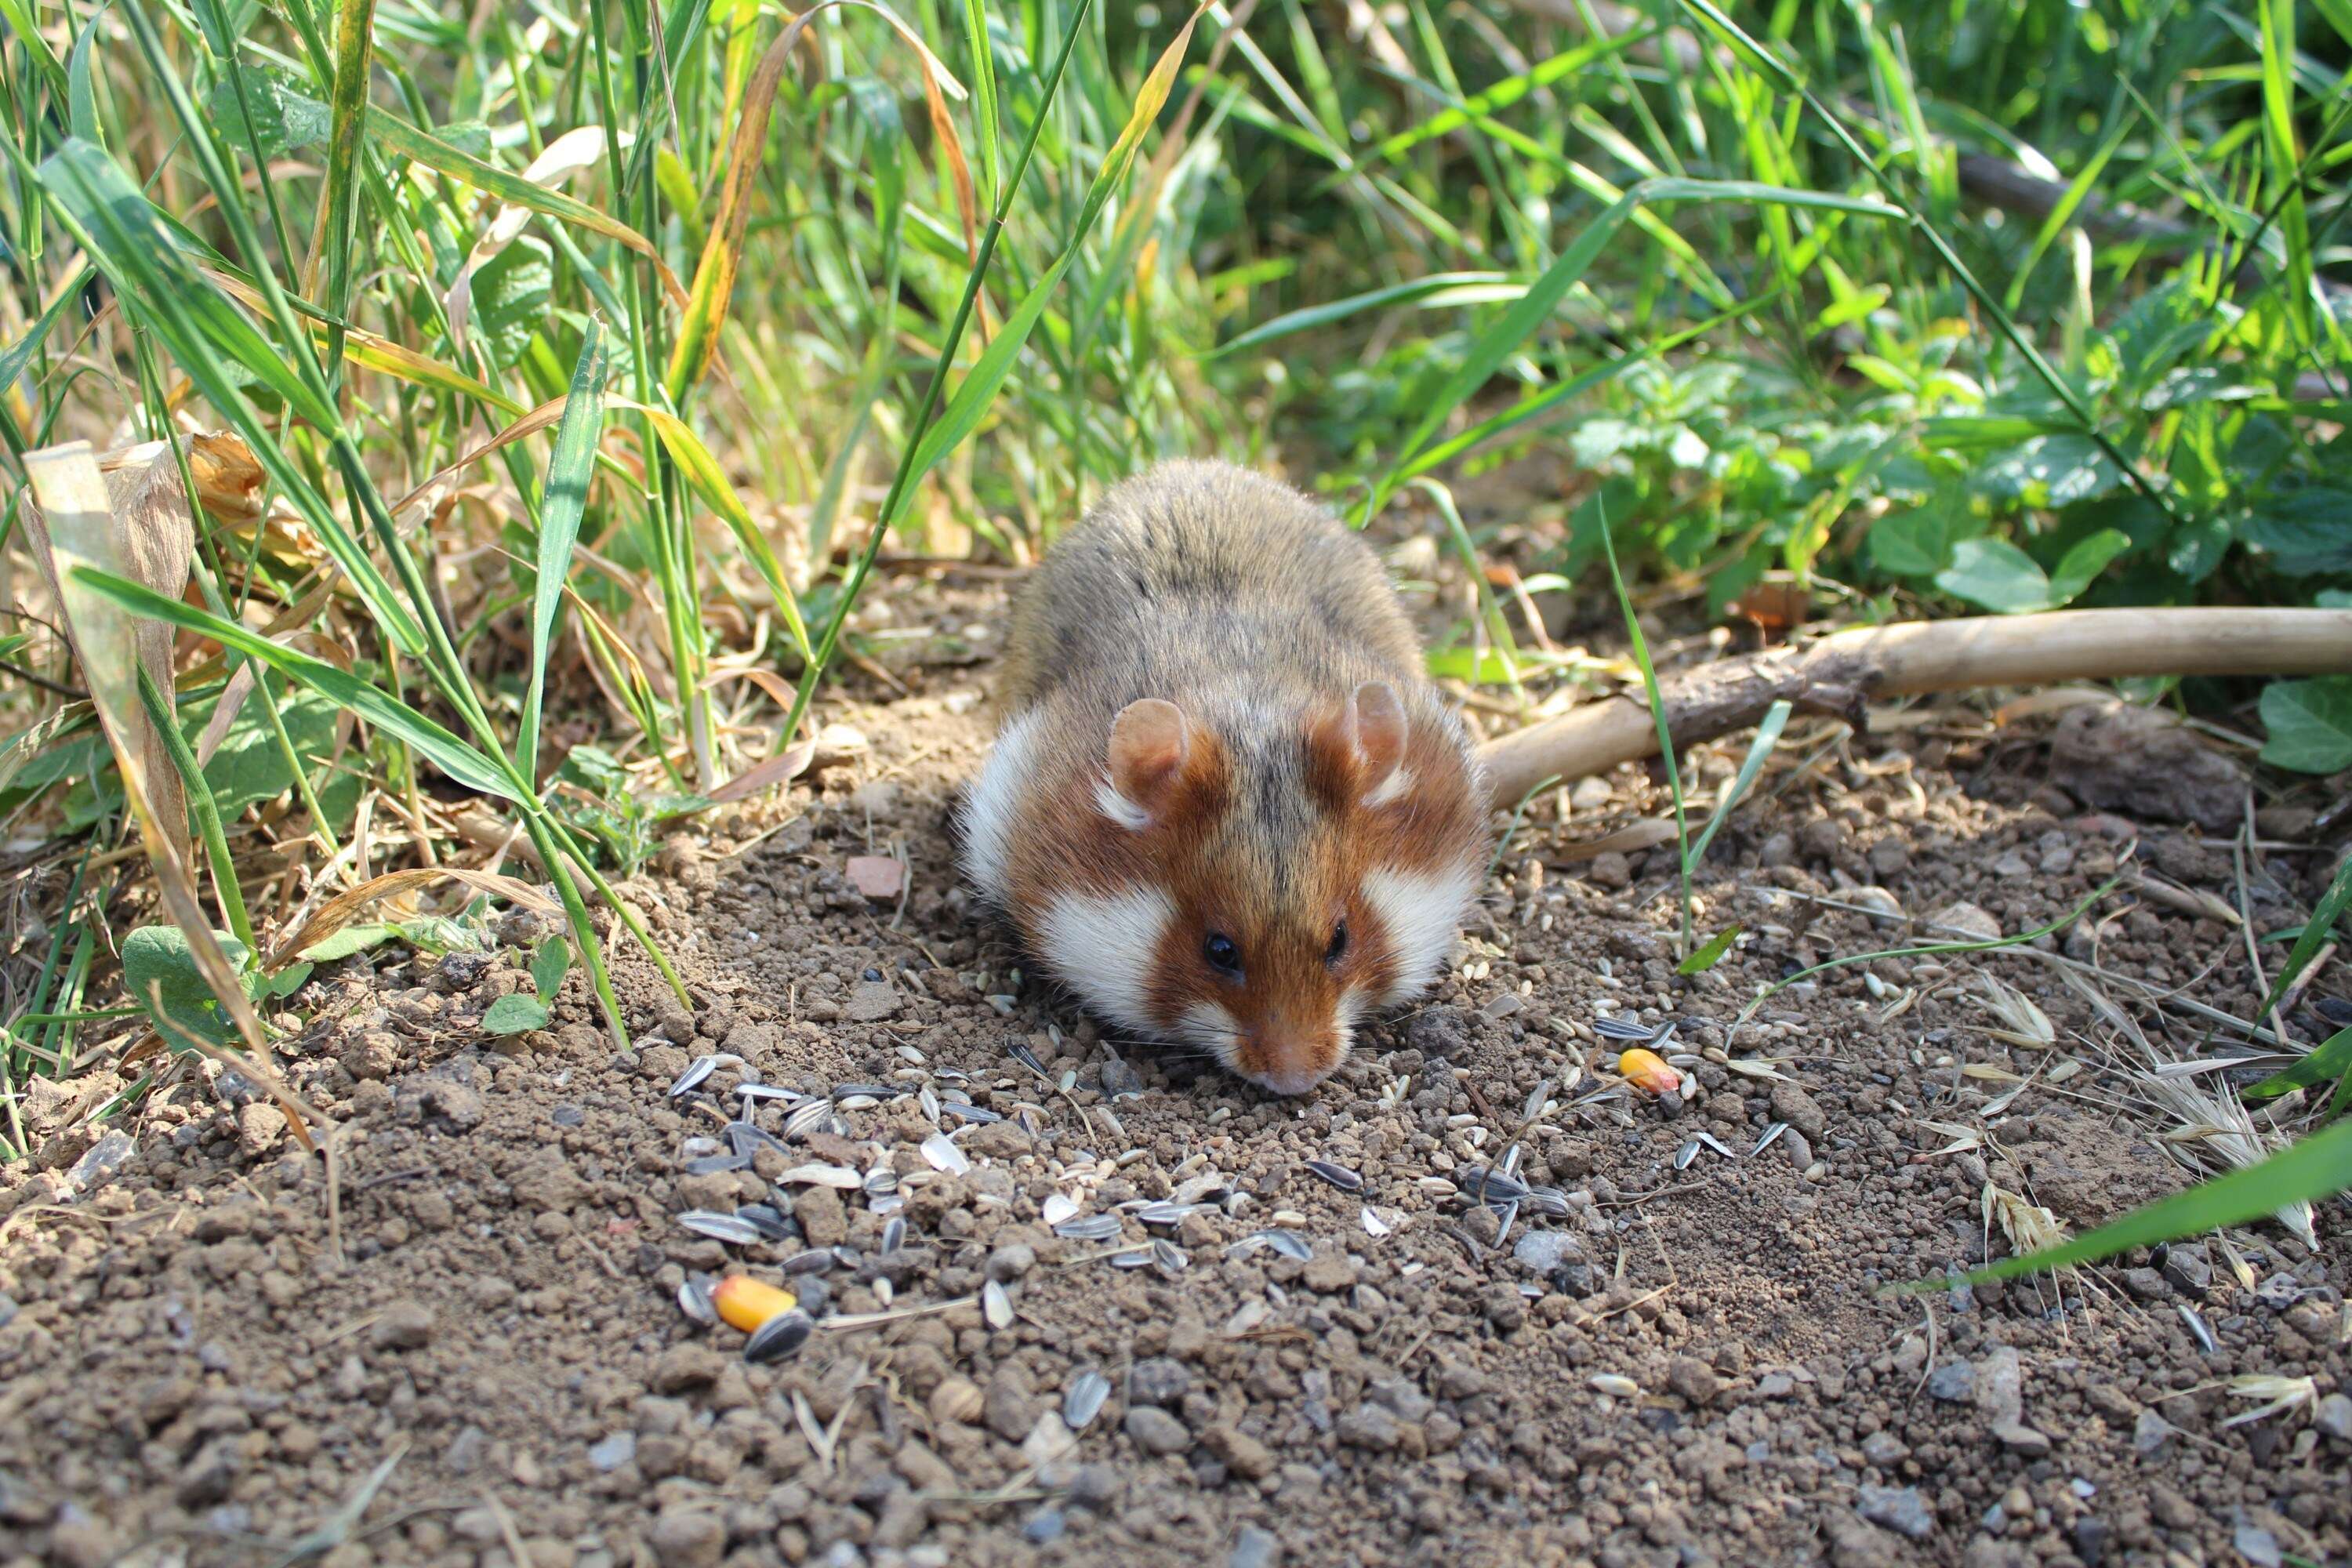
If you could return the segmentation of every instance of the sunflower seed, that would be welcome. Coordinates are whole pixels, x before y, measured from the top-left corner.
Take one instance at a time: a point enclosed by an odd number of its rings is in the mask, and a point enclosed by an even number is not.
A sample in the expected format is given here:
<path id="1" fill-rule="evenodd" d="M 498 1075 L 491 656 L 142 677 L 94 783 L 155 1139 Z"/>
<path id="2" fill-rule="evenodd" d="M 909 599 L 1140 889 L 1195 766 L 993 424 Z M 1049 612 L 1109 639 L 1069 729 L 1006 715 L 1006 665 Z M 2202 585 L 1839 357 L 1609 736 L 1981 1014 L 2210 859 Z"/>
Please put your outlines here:
<path id="1" fill-rule="evenodd" d="M 805 1100 L 793 1107 L 782 1122 L 782 1134 L 787 1139 L 801 1138 L 814 1131 L 835 1112 L 834 1102 L 828 1098 L 817 1098 Z"/>
<path id="2" fill-rule="evenodd" d="M 838 1110 L 846 1111 L 872 1109 L 881 1103 L 876 1096 L 863 1094 L 842 1094 L 836 1091 L 834 1103 Z"/>
<path id="3" fill-rule="evenodd" d="M 1761 1152 L 1782 1136 L 1788 1130 L 1788 1124 L 1784 1121 L 1775 1121 L 1768 1125 L 1751 1152 L 1751 1157 Z"/>
<path id="4" fill-rule="evenodd" d="M 762 1148 L 773 1149 L 781 1153 L 787 1152 L 783 1143 L 773 1136 L 749 1121 L 739 1121 L 728 1123 L 726 1133 L 733 1152 L 748 1158 Z"/>
<path id="5" fill-rule="evenodd" d="M 919 1108 L 926 1120 L 935 1125 L 939 1122 L 941 1108 L 939 1099 L 927 1084 L 919 1089 L 917 1096 Z"/>
<path id="6" fill-rule="evenodd" d="M 775 1242 L 793 1240 L 793 1232 L 786 1215 L 773 1205 L 753 1204 L 740 1206 L 734 1211 L 733 1217 L 750 1225 L 766 1239 Z"/>
<path id="7" fill-rule="evenodd" d="M 972 1123 L 987 1124 L 1002 1122 L 1005 1118 L 994 1111 L 950 1100 L 942 1101 L 940 1108 L 943 1111 Z"/>
<path id="8" fill-rule="evenodd" d="M 747 1080 L 739 1084 L 733 1091 L 737 1096 L 749 1101 L 768 1100 L 780 1100 L 789 1103 L 806 1100 L 809 1097 L 803 1093 L 779 1086 L 770 1085 L 751 1080 Z"/>
<path id="9" fill-rule="evenodd" d="M 904 1245 L 908 1226 L 903 1216 L 893 1216 L 887 1222 L 883 1234 L 880 1250 L 885 1254 L 896 1252 Z"/>
<path id="10" fill-rule="evenodd" d="M 1591 1026 L 1595 1033 L 1606 1039 L 1646 1043 L 1655 1036 L 1655 1029 L 1636 1020 L 1603 1015 L 1595 1016 Z"/>
<path id="11" fill-rule="evenodd" d="M 734 1215 L 698 1210 L 686 1212 L 676 1216 L 678 1224 L 695 1233 L 731 1245 L 754 1245 L 762 1239 L 760 1232 L 750 1223 Z"/>
<path id="12" fill-rule="evenodd" d="M 710 1295 L 715 1282 L 709 1274 L 698 1271 L 688 1276 L 679 1288 L 677 1299 L 681 1310 L 690 1321 L 706 1327 L 715 1326 L 719 1320 Z"/>
<path id="13" fill-rule="evenodd" d="M 2200 1315 L 2184 1302 L 2175 1302 L 2176 1308 L 2204 1355 L 2212 1356 L 2219 1353 L 2220 1347 L 2211 1331 Z"/>
<path id="14" fill-rule="evenodd" d="M 971 1169 L 971 1163 L 950 1136 L 942 1132 L 930 1135 L 919 1145 L 920 1152 L 934 1169 L 956 1175 L 967 1174 Z"/>
<path id="15" fill-rule="evenodd" d="M 1547 1076 L 1534 1089 L 1524 1103 L 1521 1120 L 1527 1122 L 1534 1121 L 1542 1111 L 1554 1086 L 1554 1079 Z"/>
<path id="16" fill-rule="evenodd" d="M 702 1175 L 737 1171 L 748 1168 L 751 1163 L 751 1155 L 741 1152 L 709 1155 L 688 1162 L 684 1167 L 685 1173 L 691 1175 Z"/>
<path id="17" fill-rule="evenodd" d="M 1626 1398 L 1637 1397 L 1641 1392 L 1640 1385 L 1632 1379 L 1618 1374 L 1601 1373 L 1591 1377 L 1590 1381 L 1593 1387 L 1602 1393 Z"/>
<path id="18" fill-rule="evenodd" d="M 866 1173 L 862 1181 L 862 1190 L 870 1198 L 881 1198 L 897 1193 L 898 1183 L 897 1173 L 886 1164 Z"/>
<path id="19" fill-rule="evenodd" d="M 1046 1197 L 1042 1206 L 1042 1219 L 1050 1227 L 1056 1227 L 1079 1215 L 1079 1206 L 1076 1201 L 1060 1193 L 1053 1193 Z"/>
<path id="20" fill-rule="evenodd" d="M 1118 1216 L 1112 1215 L 1097 1215 L 1069 1219 L 1052 1227 L 1057 1235 L 1069 1239 L 1084 1241 L 1098 1241 L 1110 1239 L 1118 1236 L 1122 1228 Z"/>
<path id="21" fill-rule="evenodd" d="M 869 1083 L 835 1085 L 832 1091 L 832 1097 L 837 1103 L 850 1099 L 888 1100 L 898 1092 L 887 1086 Z"/>
<path id="22" fill-rule="evenodd" d="M 1165 1274 L 1171 1275 L 1189 1268 L 1191 1260 L 1189 1253 L 1164 1238 L 1156 1238 L 1151 1242 L 1150 1251 L 1152 1261 Z"/>
<path id="23" fill-rule="evenodd" d="M 1549 1217 L 1564 1217 L 1570 1212 L 1567 1195 L 1560 1188 L 1548 1186 L 1530 1186 L 1525 1201 L 1538 1213 Z"/>
<path id="24" fill-rule="evenodd" d="M 1701 1146 L 1699 1140 L 1692 1139 L 1680 1147 L 1674 1157 L 1673 1165 L 1677 1172 L 1686 1170 L 1696 1158 Z"/>
<path id="25" fill-rule="evenodd" d="M 1696 1135 L 1697 1141 L 1727 1159 L 1735 1159 L 1738 1158 L 1733 1151 L 1710 1133 L 1702 1131 Z"/>
<path id="26" fill-rule="evenodd" d="M 1361 1211 L 1360 1218 L 1364 1229 L 1370 1237 L 1381 1237 L 1391 1234 L 1392 1227 L 1381 1219 L 1371 1206 L 1364 1206 Z"/>
<path id="27" fill-rule="evenodd" d="M 1015 1042 L 1009 1048 L 1009 1053 L 1016 1061 L 1042 1079 L 1045 1077 L 1044 1067 L 1032 1049 L 1024 1043 Z"/>
<path id="28" fill-rule="evenodd" d="M 743 1353 L 746 1360 L 757 1363 L 772 1362 L 788 1357 L 802 1347 L 811 1336 L 815 1326 L 813 1318 L 795 1307 L 769 1319 L 753 1332 L 745 1345 Z"/>
<path id="29" fill-rule="evenodd" d="M 721 1152 L 726 1146 L 720 1140 L 706 1136 L 694 1136 L 685 1140 L 680 1147 L 680 1159 L 688 1159 Z"/>
<path id="30" fill-rule="evenodd" d="M 886 1217 L 896 1215 L 905 1207 L 907 1200 L 903 1194 L 894 1193 L 878 1196 L 869 1196 L 867 1204 L 868 1211 L 876 1215 Z"/>
<path id="31" fill-rule="evenodd" d="M 992 1329 L 1001 1330 L 1010 1327 L 1013 1320 L 1013 1312 L 1010 1298 L 1002 1283 L 991 1279 L 982 1286 L 982 1304 L 984 1320 Z"/>
<path id="32" fill-rule="evenodd" d="M 1292 1231 L 1282 1228 L 1272 1228 L 1255 1234 L 1264 1239 L 1265 1244 L 1285 1257 L 1302 1262 L 1312 1260 L 1312 1248 L 1307 1240 Z"/>
<path id="33" fill-rule="evenodd" d="M 798 1253 L 784 1260 L 782 1268 L 787 1275 L 815 1275 L 829 1272 L 835 1265 L 835 1259 L 831 1250 L 824 1248 L 814 1248 Z"/>
<path id="34" fill-rule="evenodd" d="M 1112 1255 L 1108 1260 L 1114 1267 L 1123 1268 L 1138 1268 L 1151 1266 L 1155 1261 L 1153 1251 L 1149 1247 Z"/>
<path id="35" fill-rule="evenodd" d="M 1309 1160 L 1305 1163 L 1305 1168 L 1331 1184 L 1344 1191 L 1354 1192 L 1361 1190 L 1364 1179 L 1357 1173 L 1342 1166 L 1323 1160 Z"/>
<path id="36" fill-rule="evenodd" d="M 668 1096 L 673 1099 L 680 1098 L 689 1093 L 708 1079 L 719 1065 L 719 1058 L 714 1055 L 705 1055 L 696 1058 L 672 1084 L 668 1090 Z"/>
<path id="37" fill-rule="evenodd" d="M 777 1185 L 819 1185 L 850 1193 L 863 1189 L 865 1178 L 856 1171 L 847 1167 L 810 1163 L 792 1168 L 774 1179 Z"/>
<path id="38" fill-rule="evenodd" d="M 1097 1369 L 1087 1368 L 1077 1374 L 1066 1388 L 1063 1406 L 1063 1422 L 1073 1432 L 1081 1430 L 1090 1424 L 1100 1411 L 1111 1390 L 1109 1380 Z"/>
<path id="39" fill-rule="evenodd" d="M 1460 1189 L 1476 1203 L 1495 1205 L 1524 1200 L 1530 1194 L 1528 1185 L 1511 1177 L 1483 1167 L 1472 1166 L 1458 1168 L 1455 1173 Z"/>
<path id="40" fill-rule="evenodd" d="M 1149 1204 L 1135 1211 L 1135 1217 L 1147 1226 L 1172 1226 L 1198 1210 L 1195 1205 L 1160 1201 Z"/>

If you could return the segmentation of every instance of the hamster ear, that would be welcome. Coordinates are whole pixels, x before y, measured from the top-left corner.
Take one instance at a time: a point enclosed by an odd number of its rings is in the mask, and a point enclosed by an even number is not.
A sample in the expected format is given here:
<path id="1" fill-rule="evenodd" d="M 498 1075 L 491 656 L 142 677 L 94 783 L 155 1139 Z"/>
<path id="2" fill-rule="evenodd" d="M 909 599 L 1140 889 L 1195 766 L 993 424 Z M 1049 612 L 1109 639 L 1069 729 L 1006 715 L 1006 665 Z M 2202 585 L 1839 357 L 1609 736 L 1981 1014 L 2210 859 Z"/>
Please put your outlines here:
<path id="1" fill-rule="evenodd" d="M 1188 723 L 1181 709 L 1171 702 L 1158 699 L 1141 699 L 1129 704 L 1114 720 L 1108 744 L 1108 776 L 1097 799 L 1105 815 L 1134 831 L 1146 827 L 1165 805 L 1182 773 L 1192 745 Z"/>
<path id="2" fill-rule="evenodd" d="M 1349 700 L 1346 723 L 1355 754 L 1360 799 L 1367 805 L 1383 805 L 1402 791 L 1405 779 L 1401 767 L 1407 741 L 1407 722 L 1402 705 L 1393 687 L 1377 679 L 1359 685 Z"/>

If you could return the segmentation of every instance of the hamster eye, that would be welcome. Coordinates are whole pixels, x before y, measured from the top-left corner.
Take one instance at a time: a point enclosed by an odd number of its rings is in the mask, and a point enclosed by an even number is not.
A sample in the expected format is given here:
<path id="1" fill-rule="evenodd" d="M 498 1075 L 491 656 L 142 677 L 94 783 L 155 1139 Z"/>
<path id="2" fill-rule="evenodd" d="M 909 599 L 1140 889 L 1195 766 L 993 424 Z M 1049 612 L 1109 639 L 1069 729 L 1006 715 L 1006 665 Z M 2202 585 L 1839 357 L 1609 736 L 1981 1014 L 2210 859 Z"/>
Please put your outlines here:
<path id="1" fill-rule="evenodd" d="M 1336 925 L 1325 955 L 1326 964 L 1335 964 L 1343 958 L 1349 948 L 1349 935 L 1347 921 L 1343 917 Z"/>
<path id="2" fill-rule="evenodd" d="M 1239 979 L 1242 970 L 1241 954 L 1235 943 L 1223 932 L 1211 931 L 1205 939 L 1202 950 L 1203 958 L 1213 968 L 1233 978 Z"/>

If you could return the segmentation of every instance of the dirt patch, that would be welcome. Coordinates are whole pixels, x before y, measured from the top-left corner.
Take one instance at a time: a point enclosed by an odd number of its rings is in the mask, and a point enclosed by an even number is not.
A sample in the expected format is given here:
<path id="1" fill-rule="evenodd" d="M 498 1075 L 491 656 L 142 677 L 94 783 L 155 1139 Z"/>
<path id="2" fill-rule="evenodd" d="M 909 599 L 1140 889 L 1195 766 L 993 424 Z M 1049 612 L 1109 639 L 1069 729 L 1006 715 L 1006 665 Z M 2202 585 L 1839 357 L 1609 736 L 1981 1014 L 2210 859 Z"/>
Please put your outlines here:
<path id="1" fill-rule="evenodd" d="M 2242 940 L 2215 920 L 2125 898 L 2026 954 L 1876 959 L 1790 984 L 1729 1036 L 1746 999 L 1811 963 L 1911 940 L 1889 913 L 2019 931 L 2053 921 L 2132 858 L 2234 905 L 2242 894 L 2229 846 L 2080 810 L 2022 749 L 1962 723 L 1833 747 L 1741 809 L 1700 879 L 1708 925 L 1742 921 L 1743 945 L 1696 980 L 1671 973 L 1669 850 L 1544 867 L 1592 818 L 1652 790 L 1629 769 L 1559 826 L 1522 831 L 1502 860 L 1456 972 L 1424 1007 L 1370 1027 L 1339 1077 L 1302 1100 L 1272 1100 L 1206 1066 L 1107 1042 L 1061 998 L 1024 984 L 954 879 L 947 814 L 986 736 L 971 672 L 847 716 L 875 742 L 864 763 L 793 798 L 793 818 L 738 857 L 681 843 L 629 891 L 692 984 L 689 1010 L 616 952 L 636 1047 L 615 1052 L 572 977 L 550 1031 L 493 1042 L 478 1026 L 491 1000 L 527 984 L 528 919 L 491 954 L 345 960 L 296 999 L 289 1072 L 343 1123 L 342 1262 L 330 1251 L 320 1166 L 291 1150 L 272 1114 L 188 1080 L 150 1099 L 110 1179 L 70 1191 L 88 1138 L 0 1181 L 0 1562 L 455 1564 L 1180 1563 L 2260 1563 L 2352 1553 L 2345 1205 L 2320 1209 L 2315 1258 L 2273 1225 L 2040 1285 L 1881 1295 L 1985 1257 L 1989 1184 L 2078 1230 L 2179 1184 L 2117 1031 L 2061 973 L 2069 956 L 2161 1047 L 2197 1053 L 2196 1016 L 2137 998 L 2133 980 L 2245 1016 L 2256 1003 Z M 733 1330 L 698 1328 L 677 1303 L 690 1276 L 732 1269 L 796 1284 L 825 1326 L 790 1361 L 749 1366 Z M 726 1126 L 746 1079 L 840 1099 L 838 1120 L 728 1170 Z M 1612 1097 L 1601 1015 L 1676 1026 L 1689 1097 Z M 2273 853 L 2243 884 L 2260 925 L 2282 923 L 2320 858 Z M 2034 998 L 2057 1039 L 2043 1050 L 1994 1038 L 1982 975 Z M 772 1205 L 786 1239 L 734 1247 L 694 1234 L 677 1214 Z M 2321 1403 L 2248 1422 L 2232 1378 L 2311 1378 Z M 1507 1217 L 1463 1192 L 1515 1145 L 1531 1197 Z M 903 855 L 904 906 L 862 893 L 846 861 Z M 1110 1240 L 1056 1235 L 1059 1198 L 1118 1223 Z M 945 1128 L 968 1170 L 941 1170 L 922 1146 Z M 689 1093 L 670 1087 L 704 1055 L 722 1063 Z M 805 1166 L 848 1169 L 854 1191 L 811 1184 Z"/>

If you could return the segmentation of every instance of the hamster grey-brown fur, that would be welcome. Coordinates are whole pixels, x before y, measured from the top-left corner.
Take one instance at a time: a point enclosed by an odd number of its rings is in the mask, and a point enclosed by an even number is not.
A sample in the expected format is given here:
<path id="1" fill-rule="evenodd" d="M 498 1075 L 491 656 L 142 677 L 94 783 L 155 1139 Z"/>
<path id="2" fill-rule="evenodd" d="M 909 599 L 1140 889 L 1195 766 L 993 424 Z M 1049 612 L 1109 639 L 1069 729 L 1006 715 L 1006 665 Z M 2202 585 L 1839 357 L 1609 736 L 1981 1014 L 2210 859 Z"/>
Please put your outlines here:
<path id="1" fill-rule="evenodd" d="M 1419 994 L 1444 966 L 1490 847 L 1482 790 L 1465 731 L 1425 679 L 1419 645 L 1373 552 L 1322 508 L 1288 488 L 1226 463 L 1169 462 L 1117 487 L 1053 548 L 1017 597 L 1000 696 L 1002 731 L 964 805 L 965 868 L 980 892 L 1012 921 L 1030 952 L 1105 1020 L 1213 1054 L 1233 1070 L 1281 1093 L 1302 1093 L 1338 1066 L 1361 1017 Z"/>

